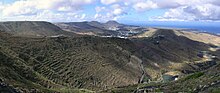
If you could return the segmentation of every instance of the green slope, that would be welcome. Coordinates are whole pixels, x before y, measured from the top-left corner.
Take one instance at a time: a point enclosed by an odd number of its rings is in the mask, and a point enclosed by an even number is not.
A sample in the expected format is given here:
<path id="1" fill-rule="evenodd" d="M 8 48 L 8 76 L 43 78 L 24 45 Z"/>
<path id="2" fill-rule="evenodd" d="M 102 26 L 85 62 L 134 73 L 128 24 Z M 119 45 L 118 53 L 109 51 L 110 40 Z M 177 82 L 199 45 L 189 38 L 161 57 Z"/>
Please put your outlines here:
<path id="1" fill-rule="evenodd" d="M 131 51 L 123 50 L 127 48 L 121 48 L 122 43 L 118 46 L 118 42 L 124 42 L 124 44 L 130 43 L 130 41 L 121 39 L 101 39 L 97 37 L 91 37 L 69 38 L 36 38 L 16 37 L 6 38 L 8 39 L 3 38 L 2 47 L 1 48 L 3 61 L 2 72 L 2 78 L 7 82 L 15 86 L 16 87 L 20 87 L 28 90 L 32 88 L 36 88 L 40 90 L 48 89 L 67 88 L 86 88 L 96 90 L 110 88 L 117 86 L 123 86 L 137 83 L 138 79 L 141 75 L 141 71 L 135 65 L 139 64 L 134 62 L 134 66 L 129 64 L 132 50 Z M 3 73 L 5 71 L 12 72 L 7 74 Z M 10 64 L 6 64 L 7 62 L 11 62 Z"/>
<path id="2" fill-rule="evenodd" d="M 178 36 L 171 30 L 163 30 L 165 29 L 156 31 L 152 37 L 133 39 L 105 38 L 88 36 L 78 37 L 40 37 L 36 38 L 26 37 L 15 37 L 5 32 L 0 32 L 0 67 L 0 78 L 6 83 L 21 91 L 25 91 L 29 92 L 35 90 L 41 92 L 52 92 L 56 91 L 61 92 L 88 92 L 104 90 L 119 87 L 122 87 L 122 91 L 135 91 L 136 86 L 143 76 L 146 81 L 148 77 L 152 80 L 157 80 L 161 78 L 160 75 L 168 72 L 177 71 L 181 73 L 182 77 L 186 77 L 188 73 L 184 73 L 185 70 L 192 72 L 205 71 L 211 67 L 213 67 L 212 65 L 207 68 L 203 69 L 195 64 L 194 62 L 202 59 L 197 56 L 198 51 L 208 51 L 210 46 L 201 42 L 197 42 L 184 37 Z M 162 84 L 160 90 L 171 92 L 172 86 Z M 186 79 L 184 84 L 190 83 L 192 79 Z M 218 56 L 219 51 L 213 52 L 212 53 Z M 205 74 L 200 76 L 195 78 L 201 78 L 206 75 L 206 71 Z M 180 84 L 177 82 L 171 85 Z M 160 83 L 155 85 L 160 86 Z M 131 87 L 128 85 L 135 85 Z M 122 86 L 129 86 L 129 87 L 124 87 Z M 120 91 L 120 89 L 115 89 Z"/>

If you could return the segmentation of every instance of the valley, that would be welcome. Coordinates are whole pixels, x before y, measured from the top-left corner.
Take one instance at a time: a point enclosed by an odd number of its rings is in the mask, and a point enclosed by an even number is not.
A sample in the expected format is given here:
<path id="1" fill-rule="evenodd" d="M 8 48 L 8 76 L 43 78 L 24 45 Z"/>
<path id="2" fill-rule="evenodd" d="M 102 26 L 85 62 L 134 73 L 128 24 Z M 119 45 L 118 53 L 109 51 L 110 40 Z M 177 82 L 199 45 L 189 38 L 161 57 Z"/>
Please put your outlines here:
<path id="1" fill-rule="evenodd" d="M 0 22 L 0 91 L 5 91 L 11 93 L 29 93 L 34 92 L 53 93 L 57 92 L 64 93 L 92 93 L 96 92 L 101 93 L 135 93 L 154 92 L 163 92 L 167 93 L 178 92 L 212 92 L 219 91 L 220 69 L 219 70 L 220 56 L 220 36 L 207 33 L 187 31 L 176 29 L 141 27 L 122 24 L 115 21 L 109 21 L 105 23 L 95 22 L 97 21 L 85 22 L 53 23 L 38 21 L 19 21 L 15 22 Z"/>

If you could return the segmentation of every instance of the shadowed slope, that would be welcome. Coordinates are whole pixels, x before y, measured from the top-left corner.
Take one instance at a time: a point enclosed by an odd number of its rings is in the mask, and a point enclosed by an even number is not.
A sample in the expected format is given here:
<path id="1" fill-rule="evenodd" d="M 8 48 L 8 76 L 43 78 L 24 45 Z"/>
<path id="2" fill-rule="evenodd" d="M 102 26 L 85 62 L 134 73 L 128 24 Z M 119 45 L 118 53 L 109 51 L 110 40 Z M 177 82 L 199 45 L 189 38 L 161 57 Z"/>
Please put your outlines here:
<path id="1" fill-rule="evenodd" d="M 25 77 L 24 81 L 31 81 L 32 83 L 25 85 L 16 85 L 27 89 L 31 89 L 28 86 L 33 83 L 37 83 L 44 88 L 51 88 L 53 89 L 65 87 L 70 88 L 86 88 L 94 90 L 98 90 L 103 89 L 110 88 L 118 86 L 123 86 L 137 83 L 140 76 L 141 76 L 141 72 L 139 68 L 139 64 L 136 60 L 131 57 L 133 51 L 127 51 L 133 43 L 127 40 L 112 38 L 113 39 L 107 38 L 89 37 L 69 38 L 63 38 L 59 37 L 55 38 L 33 38 L 17 37 L 7 38 L 7 42 L 1 44 L 5 46 L 5 48 L 0 48 L 4 51 L 12 52 L 14 57 L 1 55 L 4 58 L 18 58 L 15 60 L 20 60 L 19 64 L 23 64 L 29 68 L 30 66 L 32 72 L 25 74 L 19 74 L 23 72 L 13 72 L 14 74 L 9 75 L 2 73 L 2 77 L 12 84 L 17 84 L 11 82 L 14 81 L 18 82 L 18 80 L 7 78 L 7 76 L 16 76 Z M 40 74 L 39 79 L 35 80 L 35 78 L 26 78 L 25 75 L 36 77 Z M 52 84 L 48 82 L 44 81 L 45 79 L 50 81 Z M 46 83 L 46 85 L 40 83 L 41 81 Z M 33 73 L 38 73 L 37 76 Z M 21 71 L 20 69 L 15 71 Z M 16 61 L 11 64 L 18 62 Z M 9 49 L 5 49 L 6 47 Z M 16 65 L 14 66 L 20 66 Z M 11 68 L 8 69 L 11 70 Z"/>
<path id="2" fill-rule="evenodd" d="M 40 21 L 11 21 L 7 22 L 0 22 L 0 29 L 9 33 L 20 36 L 49 36 L 58 35 L 63 33 L 63 30 L 56 26 L 48 22 Z"/>
<path id="3" fill-rule="evenodd" d="M 153 32 L 152 33 L 150 37 L 143 38 L 133 39 L 134 42 L 136 42 L 136 46 L 140 48 L 137 49 L 139 49 L 136 53 L 137 56 L 142 59 L 144 64 L 146 68 L 146 72 L 154 78 L 160 78 L 161 73 L 163 73 L 171 71 L 179 71 L 181 72 L 187 69 L 188 70 L 194 71 L 195 69 L 191 67 L 188 63 L 194 63 L 194 61 L 201 60 L 197 55 L 199 51 L 208 51 L 209 47 L 209 46 L 203 43 L 191 40 L 187 38 L 182 36 L 178 36 L 171 30 L 164 29 L 160 29 Z"/>
<path id="4" fill-rule="evenodd" d="M 0 33 L 0 43 L 1 47 L 0 50 L 2 61 L 1 63 L 2 69 L 0 74 L 4 81 L 16 87 L 29 91 L 33 88 L 37 89 L 40 91 L 56 91 L 60 89 L 83 88 L 94 90 L 101 90 L 118 87 L 137 84 L 141 79 L 143 77 L 147 77 L 153 80 L 160 80 L 162 74 L 174 71 L 178 71 L 182 74 L 188 74 L 186 70 L 191 73 L 199 70 L 201 68 L 195 65 L 195 61 L 202 59 L 196 55 L 201 51 L 208 51 L 210 46 L 203 43 L 191 40 L 185 37 L 176 35 L 172 30 L 160 29 L 152 33 L 150 37 L 143 38 L 129 39 L 91 37 L 65 37 L 61 36 L 55 37 L 33 38 L 23 37 L 14 37 L 7 33 L 3 32 Z M 7 70 L 10 74 L 4 74 Z M 212 53 L 217 54 L 220 52 L 218 51 Z M 213 67 L 211 65 L 207 68 Z"/>

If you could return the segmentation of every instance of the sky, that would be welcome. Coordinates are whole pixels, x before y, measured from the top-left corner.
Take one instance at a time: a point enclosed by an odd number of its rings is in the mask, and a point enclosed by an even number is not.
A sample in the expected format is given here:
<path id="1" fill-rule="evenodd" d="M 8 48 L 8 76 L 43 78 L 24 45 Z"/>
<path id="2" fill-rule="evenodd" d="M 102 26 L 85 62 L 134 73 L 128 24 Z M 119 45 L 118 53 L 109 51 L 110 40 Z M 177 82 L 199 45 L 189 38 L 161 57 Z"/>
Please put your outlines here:
<path id="1" fill-rule="evenodd" d="M 0 0 L 0 21 L 38 21 L 61 22 L 68 22 L 91 21 L 96 21 L 105 22 L 109 20 L 115 20 L 124 23 L 143 23 L 152 22 L 165 23 L 163 22 L 173 23 L 177 22 L 186 24 L 190 23 L 195 24 L 202 24 L 200 23 L 218 25 L 220 22 L 220 0 Z"/>

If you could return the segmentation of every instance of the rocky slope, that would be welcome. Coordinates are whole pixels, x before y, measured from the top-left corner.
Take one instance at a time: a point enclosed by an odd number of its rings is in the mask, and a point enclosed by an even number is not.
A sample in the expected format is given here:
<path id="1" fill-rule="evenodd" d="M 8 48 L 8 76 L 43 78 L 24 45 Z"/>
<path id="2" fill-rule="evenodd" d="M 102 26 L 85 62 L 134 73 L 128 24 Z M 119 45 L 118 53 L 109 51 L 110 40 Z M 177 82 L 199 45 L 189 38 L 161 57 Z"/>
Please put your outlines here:
<path id="1" fill-rule="evenodd" d="M 47 91 L 47 89 L 68 88 L 84 88 L 94 90 L 99 90 L 103 89 L 112 88 L 116 86 L 124 86 L 133 84 L 137 84 L 139 78 L 141 75 L 139 64 L 132 56 L 133 49 L 129 49 L 134 46 L 132 42 L 128 40 L 119 39 L 115 38 L 109 39 L 111 38 L 88 37 L 66 38 L 67 37 L 43 38 L 33 38 L 19 37 L 7 36 L 2 34 L 1 41 L 1 66 L 1 71 L 0 75 L 3 80 L 8 83 L 14 86 L 29 92 L 33 88 L 37 88 L 37 90 L 42 91 Z"/>
<path id="2" fill-rule="evenodd" d="M 9 91 L 13 91 L 28 92 L 34 91 L 43 92 L 80 92 L 84 91 L 86 92 L 99 91 L 109 89 L 109 91 L 113 91 L 117 87 L 130 86 L 134 85 L 136 87 L 132 87 L 132 91 L 137 91 L 136 85 L 140 83 L 146 83 L 159 82 L 158 84 L 160 90 L 165 91 L 172 92 L 174 85 L 181 87 L 180 81 L 165 85 L 161 84 L 164 75 L 176 75 L 181 79 L 186 77 L 183 82 L 187 87 L 187 83 L 192 82 L 190 77 L 197 77 L 203 80 L 201 83 L 206 83 L 205 78 L 210 75 L 214 77 L 214 79 L 210 78 L 209 82 L 214 82 L 219 78 L 214 76 L 217 73 L 220 56 L 220 52 L 214 43 L 216 42 L 208 41 L 212 43 L 201 42 L 192 39 L 186 36 L 177 34 L 177 31 L 169 29 L 156 29 L 148 31 L 132 38 L 125 39 L 110 37 L 83 36 L 73 37 L 60 36 L 52 37 L 51 36 L 45 37 L 36 37 L 14 36 L 14 33 L 10 33 L 11 30 L 2 29 L 0 32 L 0 77 L 1 83 L 7 84 Z M 212 87 L 208 87 L 203 89 L 199 88 L 193 91 L 205 91 Z M 128 87 L 124 87 L 122 91 L 125 91 L 124 89 L 129 89 Z M 215 48 L 215 51 L 210 50 L 210 48 Z M 188 91 L 196 87 L 192 86 Z M 175 90 L 179 92 L 183 90 Z M 0 85 L 0 90 L 3 89 Z M 84 28 L 89 28 L 91 25 L 89 26 Z M 212 69 L 215 72 L 211 72 Z M 188 77 L 188 75 L 194 75 Z M 137 87 L 140 89 L 143 87 Z M 198 79 L 195 83 L 200 80 Z M 94 25 L 99 25 L 98 23 Z"/>
<path id="3" fill-rule="evenodd" d="M 211 39 L 212 37 L 217 38 L 213 41 L 210 39 L 209 40 L 210 43 L 198 39 L 194 41 L 188 37 L 188 35 L 183 36 L 176 33 L 182 33 L 177 31 L 169 29 L 153 29 L 148 32 L 144 33 L 140 36 L 138 38 L 135 42 L 138 42 L 139 48 L 142 53 L 139 57 L 142 58 L 144 64 L 146 68 L 146 73 L 151 76 L 152 81 L 140 84 L 133 85 L 124 87 L 120 87 L 108 90 L 102 92 L 107 92 L 122 93 L 120 92 L 129 93 L 134 93 L 153 92 L 163 92 L 167 93 L 186 92 L 192 92 L 213 93 L 211 92 L 218 93 L 219 91 L 219 73 L 220 53 L 218 48 L 216 44 L 215 40 L 219 38 L 214 35 L 207 34 L 206 32 L 202 34 L 209 35 Z M 170 82 L 166 82 L 163 77 L 164 75 L 176 76 L 177 74 L 179 80 Z M 188 32 L 191 36 L 195 35 L 195 37 L 200 37 L 193 32 Z M 204 52 L 203 56 L 200 56 L 201 51 Z M 162 79 L 152 79 L 155 78 L 159 77 Z M 215 48 L 216 50 L 214 51 L 210 48 Z M 141 37 L 143 40 L 139 41 Z M 209 37 L 204 37 L 207 38 Z"/>
<path id="4" fill-rule="evenodd" d="M 190 74 L 176 81 L 164 83 L 161 82 L 157 83 L 154 82 L 146 84 L 138 84 L 124 87 L 120 87 L 112 89 L 111 89 L 104 91 L 101 92 L 105 93 L 137 93 L 152 92 L 156 92 L 175 93 L 179 92 L 196 93 L 219 93 L 220 91 L 220 65 L 217 65 L 213 67 L 204 71 L 200 71 L 192 74 Z M 219 63 L 219 60 L 218 61 Z"/>

